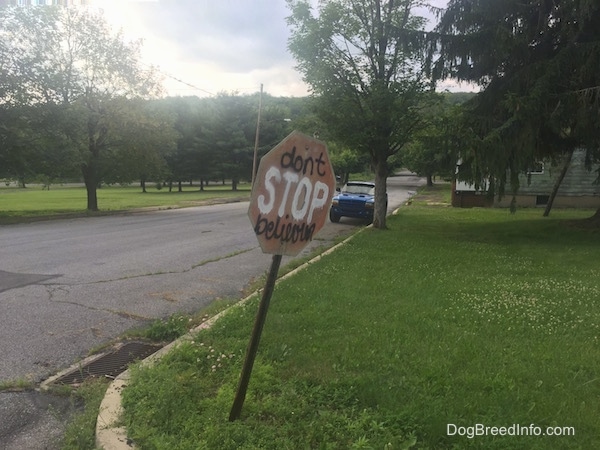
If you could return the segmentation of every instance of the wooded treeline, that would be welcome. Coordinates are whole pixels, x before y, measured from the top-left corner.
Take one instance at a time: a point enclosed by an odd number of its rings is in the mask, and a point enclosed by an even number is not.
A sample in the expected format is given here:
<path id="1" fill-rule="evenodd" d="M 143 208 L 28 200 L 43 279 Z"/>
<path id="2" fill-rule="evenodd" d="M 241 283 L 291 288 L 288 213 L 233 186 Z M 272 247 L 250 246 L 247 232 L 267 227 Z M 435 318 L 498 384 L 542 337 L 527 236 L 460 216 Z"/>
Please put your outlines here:
<path id="1" fill-rule="evenodd" d="M 479 185 L 486 183 L 489 195 L 516 194 L 519 176 L 543 158 L 567 164 L 574 149 L 586 148 L 588 167 L 600 159 L 599 102 L 600 71 L 598 63 L 600 6 L 594 0 L 493 0 L 450 0 L 445 10 L 436 10 L 440 23 L 431 31 L 425 31 L 426 18 L 420 15 L 422 1 L 413 0 L 332 0 L 314 5 L 306 0 L 288 0 L 291 36 L 287 44 L 312 94 L 305 98 L 285 98 L 227 93 L 208 98 L 164 98 L 159 70 L 140 61 L 140 42 L 127 42 L 121 34 L 110 29 L 101 13 L 79 8 L 41 7 L 0 8 L 0 177 L 24 182 L 40 177 L 47 181 L 73 179 L 84 181 L 87 191 L 87 209 L 98 210 L 96 191 L 102 183 L 127 183 L 148 180 L 175 183 L 193 180 L 231 180 L 234 190 L 240 181 L 250 180 L 259 102 L 262 106 L 258 158 L 294 129 L 318 136 L 327 143 L 336 174 L 344 180 L 350 172 L 370 171 L 376 183 L 374 227 L 385 228 L 386 178 L 399 167 L 407 167 L 424 176 L 454 176 L 455 161 L 462 159 L 460 179 Z M 480 85 L 478 95 L 436 94 L 434 85 L 447 77 Z"/>
<path id="2" fill-rule="evenodd" d="M 353 146 L 335 139 L 326 122 L 315 113 L 317 105 L 314 98 L 279 98 L 266 94 L 239 95 L 235 93 L 223 93 L 211 98 L 185 97 L 164 97 L 159 71 L 140 63 L 140 42 L 126 42 L 121 34 L 113 32 L 99 13 L 78 9 L 45 7 L 41 8 L 1 8 L 0 14 L 0 179 L 17 181 L 22 186 L 34 181 L 49 185 L 65 181 L 83 181 L 87 189 L 87 209 L 98 210 L 96 190 L 103 184 L 140 182 L 143 190 L 147 181 L 166 183 L 180 190 L 183 183 L 193 180 L 202 182 L 229 180 L 234 190 L 240 181 L 251 181 L 259 103 L 262 107 L 257 154 L 259 158 L 294 129 L 312 135 L 316 133 L 328 143 L 335 172 L 343 180 L 352 172 L 369 172 L 370 160 Z M 415 142 L 413 150 L 404 160 L 397 158 L 388 165 L 391 172 L 400 165 L 407 165 L 429 175 L 450 171 L 451 165 L 444 168 L 424 161 L 420 154 L 430 159 L 431 145 L 425 153 L 417 151 L 423 147 Z M 428 106 L 433 127 L 439 112 L 450 106 L 443 95 L 437 95 L 437 107 Z M 451 158 L 438 158 L 447 163 Z"/>

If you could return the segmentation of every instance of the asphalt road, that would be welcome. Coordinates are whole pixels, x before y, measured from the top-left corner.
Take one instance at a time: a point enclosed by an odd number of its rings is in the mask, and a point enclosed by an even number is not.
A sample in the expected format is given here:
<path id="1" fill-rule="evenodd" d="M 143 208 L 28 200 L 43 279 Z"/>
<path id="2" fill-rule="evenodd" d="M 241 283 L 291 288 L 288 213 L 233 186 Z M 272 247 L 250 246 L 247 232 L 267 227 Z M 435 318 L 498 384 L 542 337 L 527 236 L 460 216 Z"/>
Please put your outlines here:
<path id="1" fill-rule="evenodd" d="M 247 216 L 248 202 L 100 217 L 49 221 L 0 227 L 0 383 L 18 380 L 40 381 L 86 356 L 91 349 L 111 341 L 127 330 L 177 312 L 192 313 L 219 297 L 241 297 L 243 289 L 254 279 L 264 274 L 269 268 L 271 255 L 262 254 Z M 33 392 L 0 392 L 0 450 L 20 450 L 55 449 L 62 432 L 65 421 L 75 408 L 67 400 Z M 344 218 L 340 224 L 328 223 L 299 256 L 303 256 L 318 246 L 331 244 L 336 237 L 349 234 L 364 222 Z M 388 179 L 389 210 L 401 205 L 423 180 L 406 175 Z"/>

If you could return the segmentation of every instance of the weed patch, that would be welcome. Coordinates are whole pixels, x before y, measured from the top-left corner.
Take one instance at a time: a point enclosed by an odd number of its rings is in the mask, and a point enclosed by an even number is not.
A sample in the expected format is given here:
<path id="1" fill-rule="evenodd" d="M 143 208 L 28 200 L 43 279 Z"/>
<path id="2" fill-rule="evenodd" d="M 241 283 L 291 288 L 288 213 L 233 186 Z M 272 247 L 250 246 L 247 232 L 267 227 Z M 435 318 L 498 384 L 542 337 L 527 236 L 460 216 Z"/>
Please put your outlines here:
<path id="1" fill-rule="evenodd" d="M 184 335 L 190 329 L 190 323 L 192 319 L 180 314 L 175 314 L 164 320 L 160 319 L 153 321 L 149 327 L 143 331 L 143 337 L 156 342 L 170 342 Z"/>
<path id="2" fill-rule="evenodd" d="M 71 394 L 74 402 L 83 402 L 83 412 L 74 416 L 73 420 L 67 426 L 61 447 L 62 450 L 92 450 L 96 449 L 95 440 L 95 428 L 98 411 L 108 384 L 108 380 L 98 379 L 92 379 L 85 382 Z"/>

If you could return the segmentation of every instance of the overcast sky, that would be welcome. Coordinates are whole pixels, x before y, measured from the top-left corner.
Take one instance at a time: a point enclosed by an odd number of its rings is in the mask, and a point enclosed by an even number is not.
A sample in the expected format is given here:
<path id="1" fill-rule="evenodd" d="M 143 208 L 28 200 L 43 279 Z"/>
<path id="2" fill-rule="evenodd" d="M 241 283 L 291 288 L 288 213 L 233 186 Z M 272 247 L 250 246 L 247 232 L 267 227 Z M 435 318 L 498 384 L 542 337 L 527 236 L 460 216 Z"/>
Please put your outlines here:
<path id="1" fill-rule="evenodd" d="M 159 67 L 166 76 L 164 83 L 169 95 L 192 95 L 205 96 L 225 91 L 247 94 L 259 91 L 262 82 L 267 93 L 277 96 L 305 96 L 308 91 L 295 67 L 295 62 L 287 49 L 289 30 L 285 19 L 289 14 L 285 0 L 96 0 L 96 4 L 103 9 L 106 16 L 116 29 L 123 29 L 127 39 L 143 38 L 144 42 L 142 51 L 144 60 Z M 443 6 L 447 0 L 433 0 L 434 5 Z"/>

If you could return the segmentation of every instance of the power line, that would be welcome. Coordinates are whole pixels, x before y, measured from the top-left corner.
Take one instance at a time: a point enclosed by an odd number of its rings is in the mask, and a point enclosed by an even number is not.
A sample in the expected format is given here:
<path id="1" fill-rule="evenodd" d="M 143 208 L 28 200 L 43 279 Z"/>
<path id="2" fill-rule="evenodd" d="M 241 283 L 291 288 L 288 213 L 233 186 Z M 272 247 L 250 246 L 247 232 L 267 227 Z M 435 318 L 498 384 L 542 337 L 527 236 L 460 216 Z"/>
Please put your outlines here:
<path id="1" fill-rule="evenodd" d="M 157 70 L 163 75 L 176 81 L 194 89 L 203 92 L 212 96 L 215 96 L 215 94 L 211 92 L 204 89 L 198 87 L 192 84 L 182 80 L 178 78 L 159 69 Z"/>
<path id="2" fill-rule="evenodd" d="M 194 85 L 172 75 L 166 72 L 161 69 L 157 65 L 151 64 L 145 62 L 141 62 L 141 64 L 154 70 L 166 77 L 172 79 L 189 87 L 196 90 L 203 92 L 212 96 L 215 96 L 215 94 L 207 90 Z"/>
<path id="3" fill-rule="evenodd" d="M 149 64 L 142 61 L 142 64 L 155 70 L 164 76 L 180 83 L 187 86 L 192 89 L 203 92 L 211 96 L 217 96 L 214 93 L 183 80 L 162 70 L 156 65 Z M 237 88 L 231 91 L 248 92 L 256 92 L 256 87 L 251 87 L 247 86 L 249 87 Z"/>

